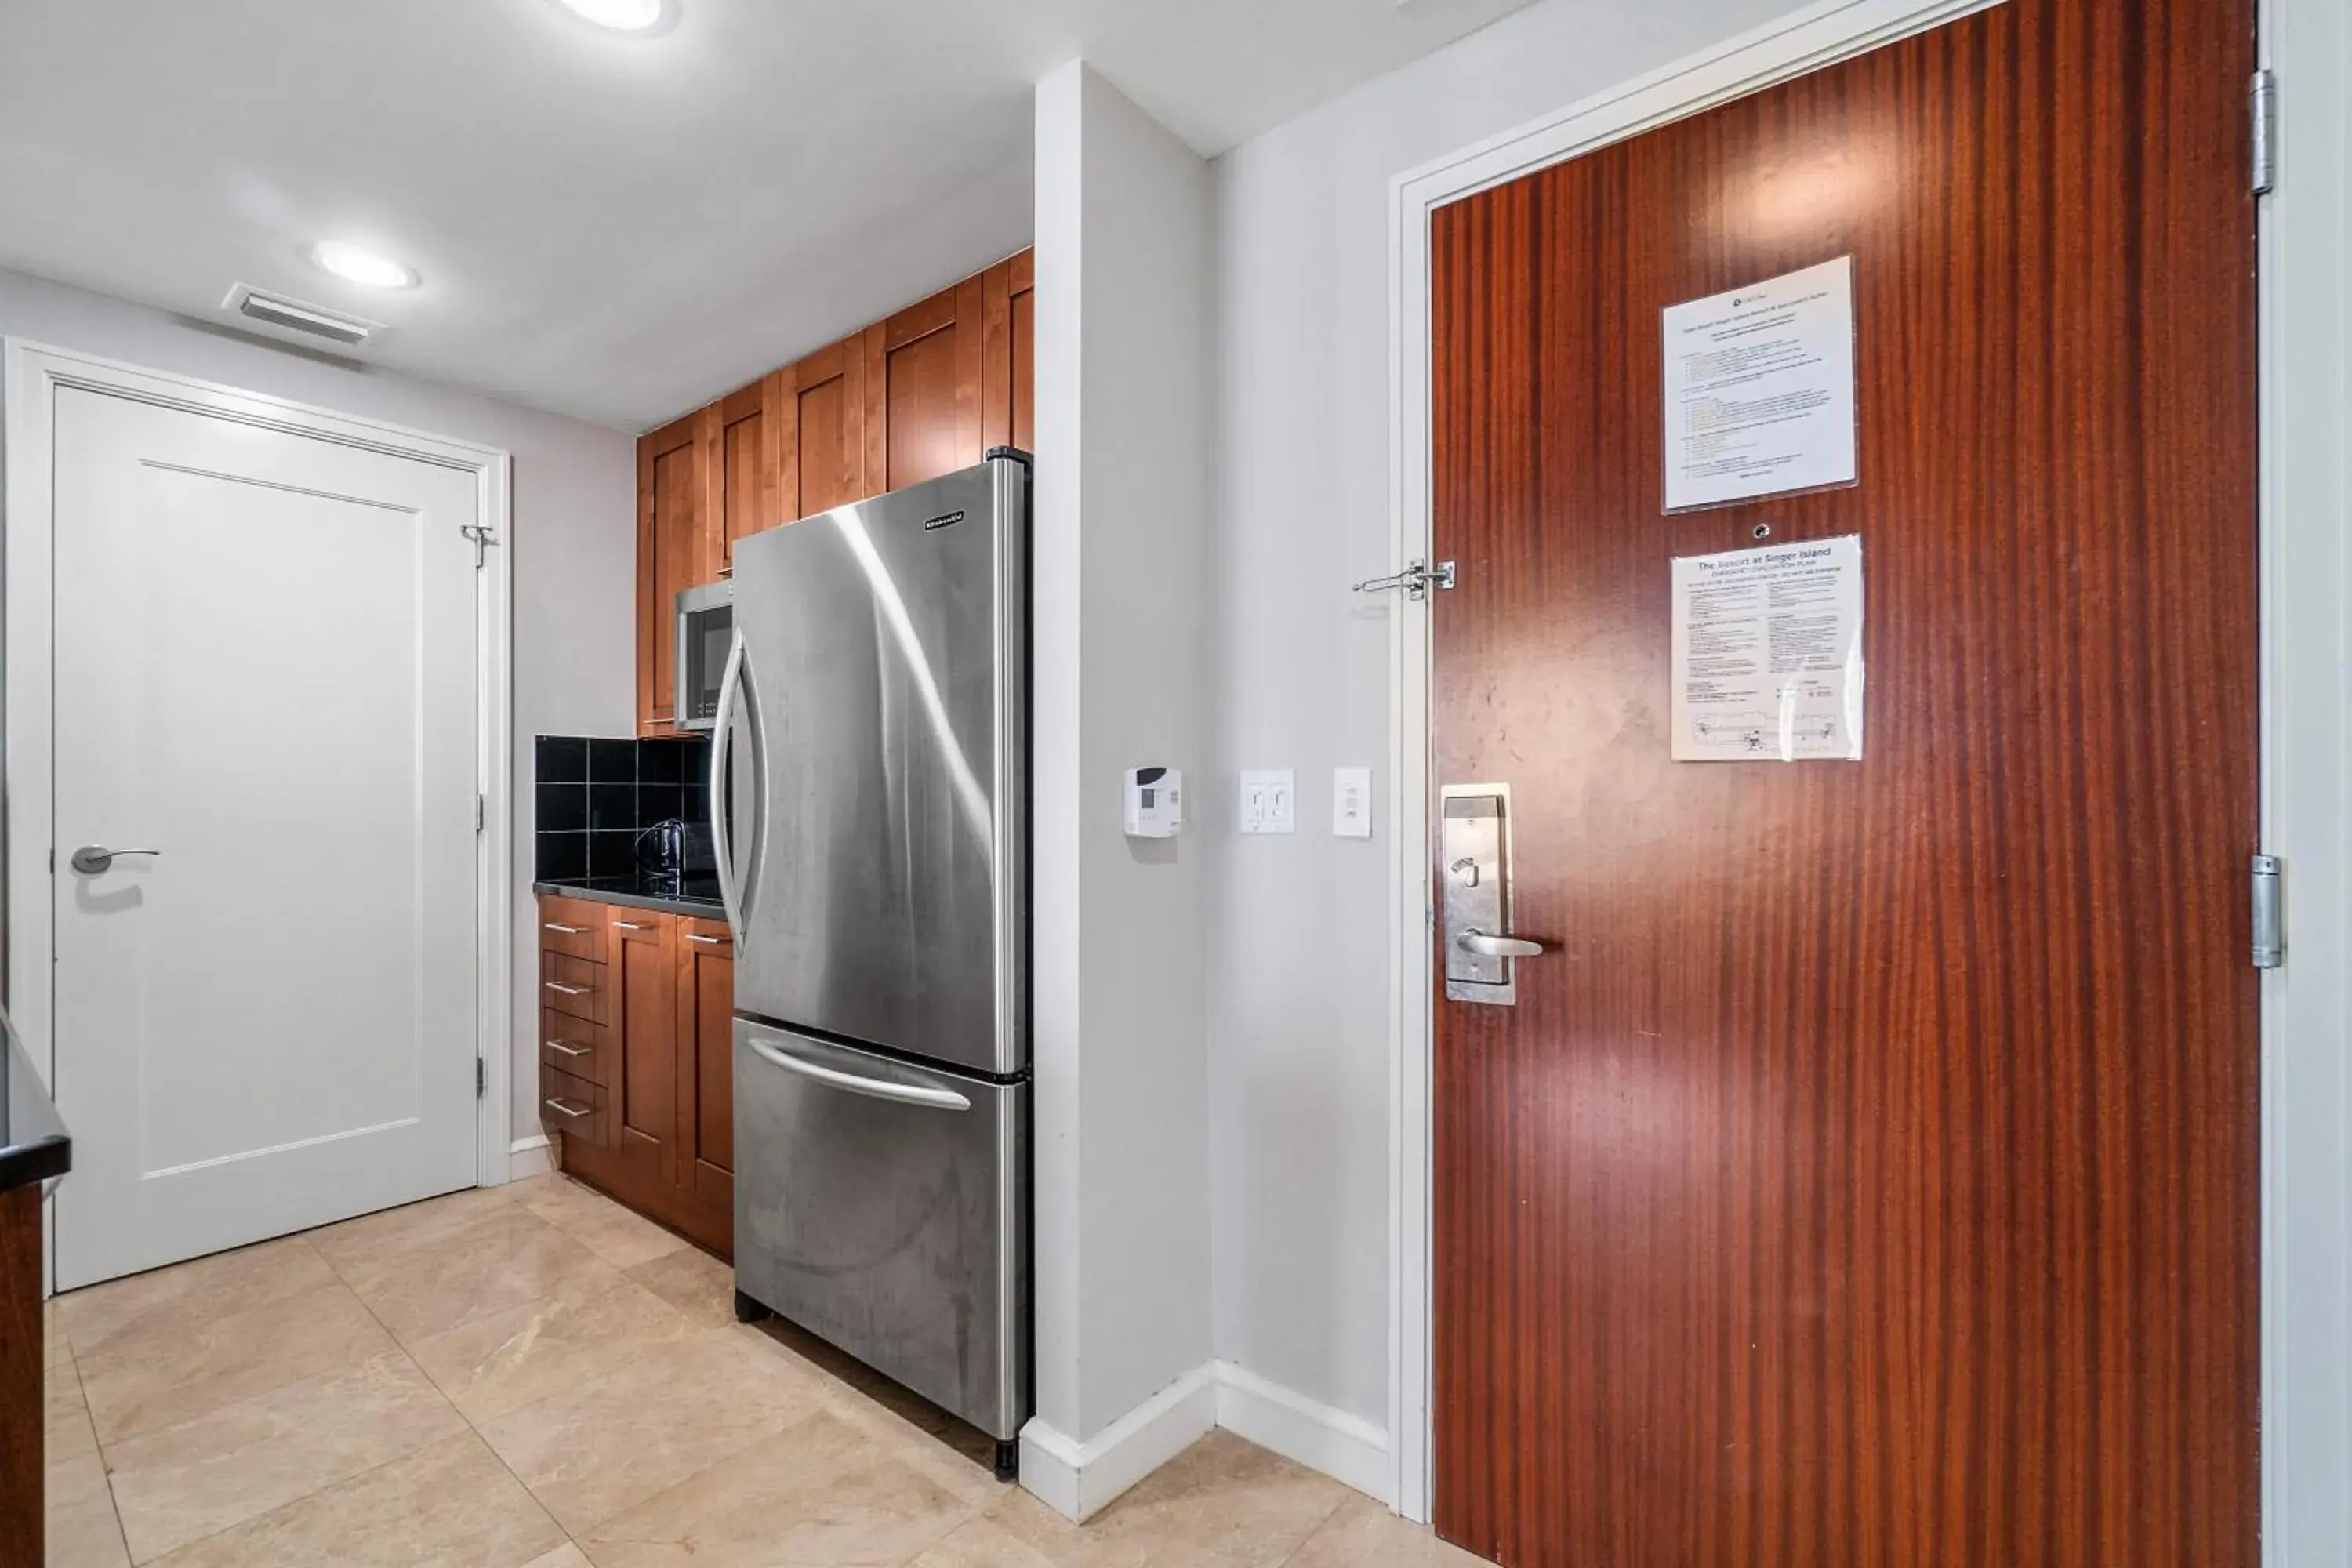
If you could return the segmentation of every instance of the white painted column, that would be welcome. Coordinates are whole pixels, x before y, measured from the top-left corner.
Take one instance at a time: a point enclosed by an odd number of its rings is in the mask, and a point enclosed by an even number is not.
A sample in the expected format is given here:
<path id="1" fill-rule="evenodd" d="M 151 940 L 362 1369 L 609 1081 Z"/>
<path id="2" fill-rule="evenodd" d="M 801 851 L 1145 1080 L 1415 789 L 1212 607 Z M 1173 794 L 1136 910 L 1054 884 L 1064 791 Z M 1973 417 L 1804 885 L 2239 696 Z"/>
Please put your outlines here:
<path id="1" fill-rule="evenodd" d="M 2264 850 L 2284 859 L 2285 966 L 2264 975 L 2263 1332 L 2263 1557 L 2273 1568 L 2315 1568 L 2352 1562 L 2352 16 L 2342 0 L 2264 0 L 2262 53 L 2278 78 L 2276 188 L 2262 201 Z"/>
<path id="2" fill-rule="evenodd" d="M 1194 801 L 1206 780 L 1207 627 L 1213 191 L 1207 163 L 1085 65 L 1075 60 L 1041 81 L 1036 95 L 1036 442 L 1033 688 L 1037 1416 L 1023 1437 L 1024 1484 L 1076 1518 L 1090 1513 L 1212 1425 L 1204 887 L 1198 828 L 1174 840 L 1129 841 L 1121 831 L 1121 772 L 1155 763 L 1183 769 Z"/>

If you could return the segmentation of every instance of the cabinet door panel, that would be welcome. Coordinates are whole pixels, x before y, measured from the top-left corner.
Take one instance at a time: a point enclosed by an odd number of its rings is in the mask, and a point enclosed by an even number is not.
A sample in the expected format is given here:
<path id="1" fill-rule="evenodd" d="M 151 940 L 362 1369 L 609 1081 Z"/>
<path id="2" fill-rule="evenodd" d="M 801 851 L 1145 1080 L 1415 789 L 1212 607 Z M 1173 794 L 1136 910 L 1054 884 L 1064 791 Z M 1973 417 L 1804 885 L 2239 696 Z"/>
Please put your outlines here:
<path id="1" fill-rule="evenodd" d="M 703 514 L 707 498 L 704 444 L 698 437 L 698 414 L 640 438 L 637 603 L 637 680 L 640 732 L 669 733 L 675 721 L 675 595 L 699 579 Z"/>
<path id="2" fill-rule="evenodd" d="M 677 1037 L 680 1103 L 677 1128 L 681 1198 L 692 1221 L 688 1233 L 723 1252 L 731 1252 L 733 1147 L 733 942 L 725 923 L 688 920 L 680 922 Z"/>
<path id="3" fill-rule="evenodd" d="M 712 531 L 717 552 L 716 575 L 731 574 L 735 542 L 782 521 L 779 492 L 781 427 L 785 422 L 781 372 L 730 395 L 719 404 L 709 469 L 714 489 L 709 510 L 717 522 Z"/>
<path id="4" fill-rule="evenodd" d="M 648 912 L 615 910 L 614 919 L 615 1016 L 620 1031 L 620 1097 L 616 1118 L 621 1154 L 633 1163 L 641 1162 L 674 1181 L 674 1142 L 677 1120 L 677 1081 L 675 917 Z"/>
<path id="5" fill-rule="evenodd" d="M 866 390 L 865 362 L 859 340 L 854 338 L 811 354 L 790 371 L 796 432 L 795 460 L 790 467 L 796 492 L 784 498 L 789 517 L 797 519 L 813 515 L 865 497 Z"/>
<path id="6" fill-rule="evenodd" d="M 985 299 L 984 274 L 967 279 L 868 330 L 869 363 L 878 363 L 882 378 L 879 403 L 884 422 L 883 470 L 876 493 L 918 483 L 979 462 L 984 454 L 982 433 Z"/>
<path id="7" fill-rule="evenodd" d="M 1007 444 L 1034 453 L 1034 252 L 1024 250 L 983 273 L 985 333 L 982 398 L 983 450 Z"/>

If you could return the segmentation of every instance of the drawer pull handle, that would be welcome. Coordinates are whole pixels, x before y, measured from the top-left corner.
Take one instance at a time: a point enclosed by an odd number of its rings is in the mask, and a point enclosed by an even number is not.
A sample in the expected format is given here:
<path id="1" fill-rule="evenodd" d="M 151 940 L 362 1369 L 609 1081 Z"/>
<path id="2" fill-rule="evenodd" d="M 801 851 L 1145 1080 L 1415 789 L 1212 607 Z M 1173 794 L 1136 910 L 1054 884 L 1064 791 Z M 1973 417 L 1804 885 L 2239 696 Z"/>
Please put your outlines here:
<path id="1" fill-rule="evenodd" d="M 575 1107 L 560 1099 L 551 1098 L 543 1101 L 544 1107 L 570 1119 L 578 1120 L 593 1115 L 593 1108 Z"/>
<path id="2" fill-rule="evenodd" d="M 689 932 L 686 934 L 686 941 L 707 945 L 721 945 L 727 943 L 730 939 Z"/>
<path id="3" fill-rule="evenodd" d="M 634 931 L 642 931 L 655 929 L 650 923 L 615 920 L 611 923 L 618 929 Z"/>
<path id="4" fill-rule="evenodd" d="M 549 921 L 544 923 L 543 929 L 549 931 L 568 935 L 586 934 L 586 929 L 559 922 Z"/>
<path id="5" fill-rule="evenodd" d="M 546 988 L 569 996 L 579 996 L 591 994 L 591 987 L 578 986 L 552 981 L 544 982 Z"/>
<path id="6" fill-rule="evenodd" d="M 565 1041 L 555 1039 L 549 1039 L 546 1043 L 548 1047 L 574 1058 L 585 1057 L 593 1054 L 591 1048 L 575 1046 Z"/>

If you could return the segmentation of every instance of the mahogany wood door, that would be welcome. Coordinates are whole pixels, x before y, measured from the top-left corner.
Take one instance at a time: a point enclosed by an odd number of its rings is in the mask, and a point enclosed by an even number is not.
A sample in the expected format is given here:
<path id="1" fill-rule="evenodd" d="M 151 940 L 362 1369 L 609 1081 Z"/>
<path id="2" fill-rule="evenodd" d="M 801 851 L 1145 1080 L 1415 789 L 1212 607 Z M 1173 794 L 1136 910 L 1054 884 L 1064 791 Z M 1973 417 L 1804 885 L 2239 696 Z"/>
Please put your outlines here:
<path id="1" fill-rule="evenodd" d="M 638 718 L 640 734 L 672 734 L 675 724 L 675 595 L 684 588 L 708 579 L 706 518 L 709 514 L 708 458 L 715 444 L 710 427 L 716 421 L 698 411 L 638 439 L 637 626 L 636 629 Z"/>
<path id="2" fill-rule="evenodd" d="M 984 322 L 982 405 L 982 458 L 988 449 L 1009 444 L 1025 452 L 1034 452 L 1034 266 L 1033 250 L 1024 250 L 986 270 L 982 275 Z"/>
<path id="3" fill-rule="evenodd" d="M 980 463 L 984 454 L 982 426 L 985 297 L 984 274 L 978 274 L 867 329 L 866 338 L 869 382 L 869 410 L 879 411 L 881 468 L 867 475 L 868 493 L 880 494 Z"/>
<path id="4" fill-rule="evenodd" d="M 680 918 L 677 922 L 678 974 L 676 1037 L 678 1058 L 677 1177 L 681 1202 L 695 1223 L 688 1228 L 702 1242 L 731 1257 L 732 1211 L 732 1099 L 734 952 L 731 931 L 725 922 Z"/>
<path id="5" fill-rule="evenodd" d="M 868 489 L 866 362 L 862 333 L 808 355 L 782 373 L 790 398 L 794 441 L 779 463 L 782 515 L 786 521 L 808 517 L 876 492 Z"/>
<path id="6" fill-rule="evenodd" d="M 618 1037 L 620 1058 L 617 1091 L 606 1098 L 613 1143 L 628 1191 L 647 1191 L 657 1203 L 675 1184 L 678 1087 L 677 918 L 656 912 L 615 907 L 608 914 L 614 939 L 612 949 L 612 1021 Z"/>
<path id="7" fill-rule="evenodd" d="M 735 392 L 702 412 L 706 469 L 710 489 L 707 508 L 713 576 L 731 575 L 735 542 L 782 522 L 780 477 L 782 446 L 792 439 L 795 401 L 784 394 L 784 374 L 779 371 Z"/>
<path id="8" fill-rule="evenodd" d="M 1511 784 L 1517 930 L 1552 951 L 1517 963 L 1516 1006 L 1434 1000 L 1434 1518 L 1441 1535 L 1513 1566 L 2249 1568 L 2257 1561 L 2257 1002 L 2245 888 L 2256 832 L 2255 247 L 2242 99 L 2253 59 L 2252 0 L 2012 0 L 1943 27 L 1458 202 L 1432 217 L 1434 543 L 1460 586 L 1433 595 L 1433 784 Z M 1861 482 L 1853 488 L 1663 516 L 1661 310 L 1845 255 L 1854 272 Z M 1749 546 L 1765 529 L 1774 542 L 1859 534 L 1866 582 L 1864 754 L 1859 762 L 1677 763 L 1669 760 L 1670 560 Z"/>

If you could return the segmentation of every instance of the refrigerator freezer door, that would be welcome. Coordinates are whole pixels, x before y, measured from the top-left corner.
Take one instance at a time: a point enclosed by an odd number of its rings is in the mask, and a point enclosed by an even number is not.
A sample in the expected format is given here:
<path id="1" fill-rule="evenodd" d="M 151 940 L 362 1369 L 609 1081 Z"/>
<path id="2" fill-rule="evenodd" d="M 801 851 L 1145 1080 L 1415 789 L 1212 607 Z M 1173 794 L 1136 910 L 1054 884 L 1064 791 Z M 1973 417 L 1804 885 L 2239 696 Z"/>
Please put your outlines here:
<path id="1" fill-rule="evenodd" d="M 736 813 L 741 923 L 737 987 L 738 1010 L 990 1074 L 1012 1075 L 1026 1068 L 1026 465 L 1003 458 L 739 542 L 734 583 L 749 710 L 756 721 L 760 810 Z"/>
<path id="2" fill-rule="evenodd" d="M 740 1018 L 735 1024 L 735 1267 L 738 1289 L 1001 1440 L 1012 1440 L 1029 1414 L 1027 1084 L 992 1082 L 919 1068 Z"/>

